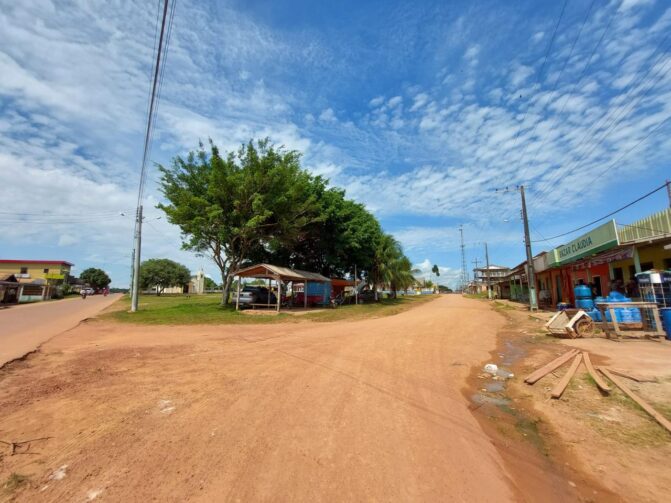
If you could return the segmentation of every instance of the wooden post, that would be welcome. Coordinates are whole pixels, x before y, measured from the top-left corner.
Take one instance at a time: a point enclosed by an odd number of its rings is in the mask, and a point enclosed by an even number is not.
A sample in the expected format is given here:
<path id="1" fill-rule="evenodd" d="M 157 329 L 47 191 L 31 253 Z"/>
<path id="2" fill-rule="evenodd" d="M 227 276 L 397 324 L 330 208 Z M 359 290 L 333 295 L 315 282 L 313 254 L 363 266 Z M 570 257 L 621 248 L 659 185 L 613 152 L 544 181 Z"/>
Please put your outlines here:
<path id="1" fill-rule="evenodd" d="M 305 280 L 304 283 L 304 307 L 306 310 L 308 305 L 307 296 L 307 280 Z"/>
<path id="2" fill-rule="evenodd" d="M 580 364 L 582 360 L 582 353 L 578 353 L 575 357 L 571 365 L 568 370 L 556 385 L 551 392 L 551 397 L 556 399 L 560 398 L 567 386 L 569 382 L 575 373 Z"/>
<path id="3" fill-rule="evenodd" d="M 239 301 L 241 289 L 240 287 L 241 279 L 239 275 L 237 278 L 237 286 L 236 305 L 236 311 L 240 310 L 239 309 Z"/>
<path id="4" fill-rule="evenodd" d="M 278 314 L 280 312 L 281 298 L 281 290 L 282 290 L 281 286 L 282 284 L 281 279 L 279 276 L 277 279 L 278 290 L 277 295 L 277 310 Z"/>
<path id="5" fill-rule="evenodd" d="M 272 279 L 268 278 L 268 285 L 267 304 L 267 308 L 271 307 L 270 306 L 270 295 L 272 291 L 271 288 L 271 280 Z"/>

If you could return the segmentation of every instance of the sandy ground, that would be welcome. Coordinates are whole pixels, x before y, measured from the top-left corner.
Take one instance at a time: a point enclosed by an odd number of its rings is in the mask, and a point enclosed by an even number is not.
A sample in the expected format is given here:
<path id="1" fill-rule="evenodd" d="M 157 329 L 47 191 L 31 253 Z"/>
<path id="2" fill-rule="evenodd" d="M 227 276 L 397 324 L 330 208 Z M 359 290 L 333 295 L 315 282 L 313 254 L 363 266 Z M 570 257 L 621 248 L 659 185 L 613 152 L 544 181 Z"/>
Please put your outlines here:
<path id="1" fill-rule="evenodd" d="M 506 321 L 486 304 L 449 295 L 394 316 L 353 322 L 253 326 L 143 327 L 97 322 L 85 323 L 43 345 L 40 353 L 6 367 L 0 375 L 0 439 L 15 441 L 47 437 L 18 447 L 16 455 L 5 454 L 0 464 L 0 480 L 14 480 L 16 488 L 0 494 L 18 501 L 449 501 L 565 501 L 573 499 L 568 485 L 561 490 L 537 480 L 537 494 L 528 493 L 522 477 L 511 472 L 469 408 L 470 402 L 462 391 L 472 367 L 481 365 L 496 344 L 496 332 Z M 28 476 L 22 484 L 12 473 Z"/>
<path id="2" fill-rule="evenodd" d="M 628 340 L 616 342 L 601 337 L 569 340 L 550 337 L 542 329 L 542 322 L 532 319 L 524 308 L 502 312 L 509 317 L 509 322 L 500 333 L 498 353 L 512 347 L 521 356 L 511 368 L 520 377 L 511 381 L 505 394 L 513 406 L 538 427 L 547 454 L 570 469 L 576 466 L 585 479 L 598 482 L 609 495 L 602 500 L 654 502 L 668 501 L 668 488 L 671 484 L 671 472 L 668 461 L 671 457 L 671 435 L 614 387 L 609 397 L 600 393 L 582 364 L 561 399 L 550 399 L 550 391 L 566 371 L 568 364 L 548 375 L 531 387 L 521 382 L 528 373 L 572 347 L 588 351 L 594 364 L 625 370 L 640 376 L 655 377 L 657 382 L 639 383 L 623 378 L 627 385 L 671 420 L 671 341 Z"/>
<path id="3" fill-rule="evenodd" d="M 120 298 L 121 294 L 113 294 L 106 297 L 102 295 L 90 296 L 83 300 L 79 298 L 70 298 L 62 300 L 42 302 L 30 304 L 10 306 L 0 310 L 0 367 L 9 361 L 22 357 L 26 354 L 35 350 L 43 343 L 53 337 L 73 327 L 82 320 L 94 316 Z"/>

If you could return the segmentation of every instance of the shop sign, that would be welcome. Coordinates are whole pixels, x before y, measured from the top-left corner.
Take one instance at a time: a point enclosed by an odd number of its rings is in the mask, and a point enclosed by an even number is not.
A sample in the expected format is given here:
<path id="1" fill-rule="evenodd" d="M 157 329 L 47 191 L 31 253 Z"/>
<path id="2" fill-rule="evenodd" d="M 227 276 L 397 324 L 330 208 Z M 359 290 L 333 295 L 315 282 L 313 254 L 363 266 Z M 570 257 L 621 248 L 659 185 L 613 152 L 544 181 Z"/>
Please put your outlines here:
<path id="1" fill-rule="evenodd" d="M 570 242 L 555 249 L 555 257 L 558 264 L 564 264 L 572 262 L 580 258 L 598 253 L 616 246 L 619 244 L 616 224 L 614 220 L 611 221 L 598 227 Z"/>
<path id="2" fill-rule="evenodd" d="M 57 273 L 47 273 L 44 275 L 45 279 L 56 280 L 63 280 L 65 276 L 63 275 L 65 274 Z"/>

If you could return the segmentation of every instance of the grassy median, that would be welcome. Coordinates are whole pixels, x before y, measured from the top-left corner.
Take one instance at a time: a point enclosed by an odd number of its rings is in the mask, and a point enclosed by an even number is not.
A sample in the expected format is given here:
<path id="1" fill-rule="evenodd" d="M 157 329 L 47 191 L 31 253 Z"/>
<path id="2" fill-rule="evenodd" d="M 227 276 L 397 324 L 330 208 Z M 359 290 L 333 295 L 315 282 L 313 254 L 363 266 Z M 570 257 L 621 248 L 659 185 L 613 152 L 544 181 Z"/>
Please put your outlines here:
<path id="1" fill-rule="evenodd" d="M 307 321 L 322 322 L 371 318 L 393 315 L 434 299 L 436 295 L 406 296 L 395 299 L 384 299 L 376 303 L 341 306 L 335 309 L 329 307 L 323 308 L 315 308 L 313 312 L 297 314 L 289 314 L 290 310 L 276 314 L 271 310 L 258 309 L 253 313 L 236 312 L 234 306 L 224 307 L 220 306 L 221 296 L 216 294 L 184 296 L 186 295 L 141 296 L 139 302 L 139 312 L 130 313 L 130 300 L 127 295 L 102 314 L 99 318 L 116 321 L 143 324 L 181 325 L 204 324 L 248 324 L 292 322 L 298 323 Z"/>

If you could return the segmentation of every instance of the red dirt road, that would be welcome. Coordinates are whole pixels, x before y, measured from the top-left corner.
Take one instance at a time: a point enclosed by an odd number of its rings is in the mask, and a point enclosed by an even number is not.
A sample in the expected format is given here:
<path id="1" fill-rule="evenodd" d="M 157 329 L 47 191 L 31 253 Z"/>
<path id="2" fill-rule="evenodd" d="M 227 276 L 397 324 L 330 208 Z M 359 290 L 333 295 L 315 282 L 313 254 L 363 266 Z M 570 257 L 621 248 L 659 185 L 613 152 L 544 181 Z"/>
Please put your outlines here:
<path id="1" fill-rule="evenodd" d="M 19 358 L 36 349 L 44 342 L 57 335 L 73 327 L 82 320 L 94 316 L 120 298 L 120 294 L 113 294 L 107 297 L 100 295 L 90 296 L 83 300 L 79 298 L 12 306 L 0 310 L 0 366 L 14 359 Z"/>
<path id="2" fill-rule="evenodd" d="M 31 444 L 30 455 L 20 453 L 0 461 L 0 482 L 14 472 L 31 478 L 12 494 L 19 501 L 280 501 L 506 501 L 522 499 L 518 487 L 507 472 L 500 455 L 473 416 L 461 391 L 472 365 L 480 365 L 495 346 L 495 332 L 505 321 L 485 304 L 449 295 L 395 316 L 347 323 L 315 323 L 255 326 L 143 327 L 98 322 L 86 323 L 46 343 L 39 354 L 11 366 L 0 375 L 0 439 L 14 441 L 48 436 L 52 438 Z M 53 476 L 63 466 L 64 477 Z"/>

